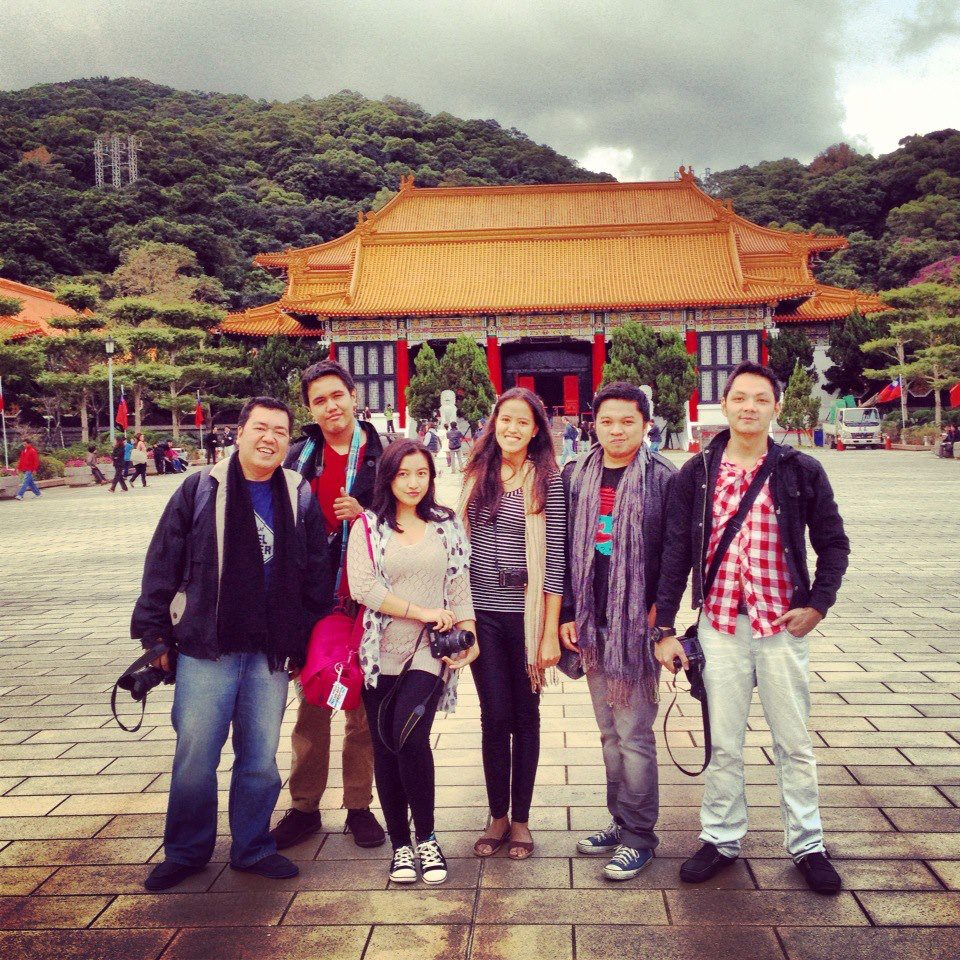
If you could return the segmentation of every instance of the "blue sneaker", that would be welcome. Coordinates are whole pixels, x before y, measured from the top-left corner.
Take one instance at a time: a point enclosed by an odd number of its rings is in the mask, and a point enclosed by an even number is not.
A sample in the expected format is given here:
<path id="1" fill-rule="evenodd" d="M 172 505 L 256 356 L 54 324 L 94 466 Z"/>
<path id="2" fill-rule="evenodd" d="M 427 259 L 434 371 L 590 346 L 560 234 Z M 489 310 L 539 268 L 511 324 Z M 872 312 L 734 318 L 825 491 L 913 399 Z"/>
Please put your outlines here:
<path id="1" fill-rule="evenodd" d="M 577 843 L 577 852 L 586 855 L 609 855 L 615 851 L 620 843 L 620 826 L 612 820 L 608 827 L 602 831 L 584 838 Z"/>
<path id="2" fill-rule="evenodd" d="M 604 867 L 604 873 L 607 879 L 618 881 L 633 879 L 653 860 L 653 852 L 648 849 L 635 849 L 621 844 L 617 849 L 613 857 Z"/>

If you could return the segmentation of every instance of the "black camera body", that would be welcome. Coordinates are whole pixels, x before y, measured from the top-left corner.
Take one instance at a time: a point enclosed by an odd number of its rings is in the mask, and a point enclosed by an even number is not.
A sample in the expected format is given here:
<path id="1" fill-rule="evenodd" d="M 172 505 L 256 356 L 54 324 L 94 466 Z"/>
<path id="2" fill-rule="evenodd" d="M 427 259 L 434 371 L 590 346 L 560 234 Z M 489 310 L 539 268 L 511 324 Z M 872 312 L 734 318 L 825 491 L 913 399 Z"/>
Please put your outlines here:
<path id="1" fill-rule="evenodd" d="M 128 732 L 136 732 L 142 725 L 145 709 L 145 703 L 149 692 L 162 683 L 171 684 L 176 680 L 176 650 L 159 643 L 146 652 L 125 670 L 115 683 L 111 693 L 111 707 L 114 719 L 121 728 Z M 117 714 L 116 700 L 118 688 L 129 692 L 133 700 L 141 704 L 141 718 L 134 727 L 127 727 Z M 170 670 L 165 670 L 153 666 L 153 662 L 164 654 L 168 654 Z"/>
<path id="2" fill-rule="evenodd" d="M 174 679 L 174 671 L 165 671 L 159 668 L 148 665 L 131 673 L 125 674 L 118 679 L 118 686 L 122 689 L 128 691 L 135 702 L 144 701 L 151 690 L 163 683 L 172 683 Z"/>
<path id="3" fill-rule="evenodd" d="M 449 631 L 441 632 L 431 629 L 429 633 L 429 642 L 432 655 L 438 659 L 445 657 L 453 658 L 456 654 L 471 648 L 476 640 L 474 633 L 453 626 Z"/>
<path id="4" fill-rule="evenodd" d="M 692 697 L 702 702 L 706 700 L 706 693 L 703 681 L 702 672 L 707 661 L 698 637 L 696 625 L 689 628 L 683 636 L 679 637 L 679 641 L 687 657 L 688 663 L 685 673 L 690 684 L 690 692 Z M 679 657 L 674 657 L 674 666 L 679 670 L 682 666 L 682 662 Z"/>
<path id="5" fill-rule="evenodd" d="M 525 587 L 528 582 L 528 573 L 526 569 L 522 568 L 508 568 L 498 570 L 498 583 L 501 588 L 512 588 Z"/>

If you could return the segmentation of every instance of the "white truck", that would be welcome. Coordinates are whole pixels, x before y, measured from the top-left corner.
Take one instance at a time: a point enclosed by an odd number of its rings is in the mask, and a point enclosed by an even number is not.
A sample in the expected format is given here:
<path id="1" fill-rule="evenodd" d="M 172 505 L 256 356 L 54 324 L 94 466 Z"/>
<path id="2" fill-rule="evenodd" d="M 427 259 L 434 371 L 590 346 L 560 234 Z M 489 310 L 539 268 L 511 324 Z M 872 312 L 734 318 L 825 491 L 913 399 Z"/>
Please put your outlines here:
<path id="1" fill-rule="evenodd" d="M 860 447 L 878 449 L 883 447 L 883 438 L 881 432 L 881 419 L 879 411 L 874 407 L 835 407 L 823 425 L 825 443 L 835 449 L 839 439 L 845 447 Z"/>

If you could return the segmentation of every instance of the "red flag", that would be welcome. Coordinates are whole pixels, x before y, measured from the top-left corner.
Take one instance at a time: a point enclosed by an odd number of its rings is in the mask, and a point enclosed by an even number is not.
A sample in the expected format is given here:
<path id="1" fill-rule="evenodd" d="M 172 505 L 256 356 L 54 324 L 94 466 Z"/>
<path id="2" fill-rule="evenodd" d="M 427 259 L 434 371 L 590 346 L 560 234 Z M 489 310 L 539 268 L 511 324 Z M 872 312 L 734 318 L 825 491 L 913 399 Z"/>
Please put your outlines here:
<path id="1" fill-rule="evenodd" d="M 125 396 L 121 392 L 121 397 L 117 409 L 115 420 L 116 424 L 126 431 L 129 425 L 128 408 Z"/>
<path id="2" fill-rule="evenodd" d="M 0 385 L 0 411 L 1 413 L 4 409 L 4 401 L 2 389 L 2 385 Z"/>
<path id="3" fill-rule="evenodd" d="M 195 422 L 195 426 L 200 427 L 204 424 L 204 414 L 202 405 L 198 391 L 194 418 Z"/>
<path id="4" fill-rule="evenodd" d="M 949 395 L 950 399 L 950 407 L 960 407 L 960 381 L 951 390 Z"/>

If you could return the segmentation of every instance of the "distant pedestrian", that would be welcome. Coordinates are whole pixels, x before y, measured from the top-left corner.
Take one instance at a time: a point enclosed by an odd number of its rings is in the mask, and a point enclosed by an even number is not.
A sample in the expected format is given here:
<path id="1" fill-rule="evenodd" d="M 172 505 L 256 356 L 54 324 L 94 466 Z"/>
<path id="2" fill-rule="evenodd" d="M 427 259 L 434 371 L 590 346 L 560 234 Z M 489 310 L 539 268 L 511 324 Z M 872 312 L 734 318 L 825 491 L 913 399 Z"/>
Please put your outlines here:
<path id="1" fill-rule="evenodd" d="M 576 445 L 579 435 L 578 429 L 566 416 L 562 417 L 563 429 L 562 439 L 563 443 L 561 463 L 561 467 L 572 460 L 576 458 Z"/>
<path id="2" fill-rule="evenodd" d="M 108 491 L 113 493 L 118 483 L 125 492 L 128 490 L 125 480 L 125 466 L 126 462 L 125 455 L 126 440 L 124 436 L 117 436 L 115 443 L 111 451 L 111 458 L 114 469 L 114 475 Z"/>
<path id="3" fill-rule="evenodd" d="M 204 439 L 204 447 L 206 455 L 206 464 L 215 465 L 217 461 L 217 450 L 218 440 L 216 432 L 211 430 Z"/>
<path id="4" fill-rule="evenodd" d="M 133 468 L 133 473 L 130 479 L 131 490 L 139 476 L 143 487 L 147 487 L 146 476 L 147 460 L 148 458 L 146 444 L 144 439 L 142 433 L 138 432 L 134 438 L 134 444 L 131 454 L 130 461 Z"/>
<path id="5" fill-rule="evenodd" d="M 132 466 L 132 454 L 134 447 L 134 441 L 124 434 L 123 441 L 124 439 L 123 457 L 124 461 L 123 472 L 124 479 L 128 478 L 130 470 Z"/>
<path id="6" fill-rule="evenodd" d="M 39 469 L 40 463 L 39 454 L 35 447 L 27 440 L 18 460 L 18 470 L 23 473 L 23 481 L 15 497 L 19 501 L 23 501 L 25 492 L 32 491 L 37 497 L 41 497 L 41 492 L 35 480 L 34 475 Z"/>
<path id="7" fill-rule="evenodd" d="M 153 446 L 152 451 L 157 475 L 162 475 L 166 470 L 165 456 L 166 448 L 166 442 L 161 440 Z"/>
<path id="8" fill-rule="evenodd" d="M 655 453 L 659 452 L 662 441 L 662 432 L 655 422 L 651 422 L 651 425 L 648 434 L 651 450 Z"/>
<path id="9" fill-rule="evenodd" d="M 441 442 L 437 422 L 430 422 L 423 437 L 423 442 L 429 452 L 434 459 L 435 465 L 437 457 L 441 450 Z"/>
<path id="10" fill-rule="evenodd" d="M 387 423 L 387 428 L 388 432 L 395 432 L 396 430 L 394 423 L 394 409 L 392 404 L 388 404 L 384 412 Z"/>
<path id="11" fill-rule="evenodd" d="M 463 471 L 464 463 L 463 447 L 464 435 L 459 429 L 456 424 L 450 423 L 446 433 L 449 455 L 449 464 L 453 473 L 458 473 Z"/>
<path id="12" fill-rule="evenodd" d="M 370 422 L 372 418 L 372 411 L 368 404 L 363 408 L 363 414 L 362 419 L 368 422 Z"/>
<path id="13" fill-rule="evenodd" d="M 98 486 L 108 482 L 105 476 L 99 468 L 97 464 L 97 449 L 95 445 L 90 445 L 88 449 L 85 459 L 86 464 L 90 467 L 92 474 L 94 480 Z"/>

